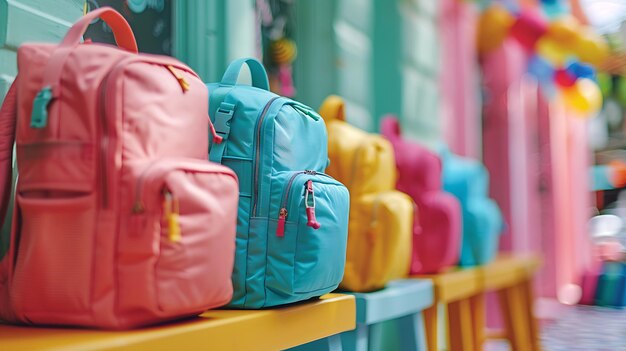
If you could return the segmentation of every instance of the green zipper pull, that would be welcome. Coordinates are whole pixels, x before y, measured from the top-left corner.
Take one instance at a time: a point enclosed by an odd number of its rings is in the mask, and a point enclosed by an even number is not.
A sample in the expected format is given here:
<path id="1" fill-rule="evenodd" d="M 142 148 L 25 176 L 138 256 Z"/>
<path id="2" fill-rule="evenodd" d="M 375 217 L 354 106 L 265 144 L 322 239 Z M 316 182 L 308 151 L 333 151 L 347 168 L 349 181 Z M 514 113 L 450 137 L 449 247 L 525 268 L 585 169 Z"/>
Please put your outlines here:
<path id="1" fill-rule="evenodd" d="M 39 91 L 34 99 L 32 111 L 31 116 L 31 122 L 30 124 L 31 128 L 35 128 L 39 129 L 47 127 L 48 115 L 48 106 L 51 101 L 53 97 L 52 89 L 50 86 L 46 86 Z"/>

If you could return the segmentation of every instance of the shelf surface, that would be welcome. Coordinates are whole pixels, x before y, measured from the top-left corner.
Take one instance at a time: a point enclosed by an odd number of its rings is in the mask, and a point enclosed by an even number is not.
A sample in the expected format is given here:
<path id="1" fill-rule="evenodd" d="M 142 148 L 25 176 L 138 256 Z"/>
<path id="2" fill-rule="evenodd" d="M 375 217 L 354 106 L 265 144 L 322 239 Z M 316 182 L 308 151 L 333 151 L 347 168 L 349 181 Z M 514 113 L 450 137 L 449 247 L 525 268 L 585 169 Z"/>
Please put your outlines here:
<path id="1" fill-rule="evenodd" d="M 531 279 L 534 274 L 541 264 L 541 260 L 536 256 L 530 255 L 520 256 L 503 254 L 499 256 L 492 262 L 486 265 L 466 268 L 453 267 L 446 271 L 436 274 L 415 275 L 411 278 L 430 279 L 433 283 L 436 301 L 441 302 L 452 302 L 462 300 L 484 292 L 491 291 L 513 286 L 527 280 Z"/>
<path id="2" fill-rule="evenodd" d="M 162 350 L 247 350 L 281 350 L 346 331 L 354 329 L 356 312 L 354 296 L 339 294 L 328 294 L 318 300 L 291 305 L 279 308 L 263 310 L 210 310 L 196 318 L 130 331 L 108 331 L 62 328 L 46 328 L 0 325 L 0 350 L 21 351 L 50 350 L 63 351 L 126 350 L 140 351 L 145 350 L 155 351 Z"/>

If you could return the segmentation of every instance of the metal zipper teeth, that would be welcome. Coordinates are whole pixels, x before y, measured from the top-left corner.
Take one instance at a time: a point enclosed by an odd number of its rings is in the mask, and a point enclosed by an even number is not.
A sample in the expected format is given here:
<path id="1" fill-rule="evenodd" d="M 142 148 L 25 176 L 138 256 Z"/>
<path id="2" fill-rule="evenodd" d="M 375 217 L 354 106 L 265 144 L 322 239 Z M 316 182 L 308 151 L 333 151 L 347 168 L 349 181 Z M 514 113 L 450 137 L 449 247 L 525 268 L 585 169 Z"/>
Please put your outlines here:
<path id="1" fill-rule="evenodd" d="M 254 183 L 253 186 L 254 191 L 253 192 L 254 198 L 252 215 L 256 216 L 258 196 L 258 179 L 260 155 L 260 136 L 263 122 L 268 111 L 273 102 L 280 97 L 272 97 L 264 107 L 257 123 L 256 133 L 255 148 L 255 164 L 253 180 Z"/>
<path id="2" fill-rule="evenodd" d="M 288 195 L 291 189 L 292 185 L 293 182 L 298 175 L 303 174 L 306 172 L 304 171 L 300 171 L 295 173 L 291 176 L 289 181 L 284 191 L 281 203 L 281 208 L 280 206 L 279 211 L 280 213 L 280 209 L 286 208 L 286 203 L 288 199 Z"/>
<path id="3" fill-rule="evenodd" d="M 320 172 L 312 171 L 300 171 L 292 175 L 288 183 L 283 195 L 281 206 L 279 209 L 285 208 L 286 210 L 287 203 L 289 199 L 290 189 L 291 191 L 292 184 L 295 180 L 296 177 L 301 174 L 309 174 L 313 176 L 323 176 L 329 178 L 333 178 L 328 175 Z"/>

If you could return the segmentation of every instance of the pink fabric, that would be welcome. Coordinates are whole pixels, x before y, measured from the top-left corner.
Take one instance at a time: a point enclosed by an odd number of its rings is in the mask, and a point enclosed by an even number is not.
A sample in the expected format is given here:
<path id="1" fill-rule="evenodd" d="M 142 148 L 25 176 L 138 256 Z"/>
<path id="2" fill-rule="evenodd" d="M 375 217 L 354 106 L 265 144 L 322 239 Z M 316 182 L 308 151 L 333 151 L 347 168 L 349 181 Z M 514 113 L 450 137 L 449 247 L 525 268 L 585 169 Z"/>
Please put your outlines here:
<path id="1" fill-rule="evenodd" d="M 396 118 L 392 116 L 386 116 L 381 122 L 381 132 L 392 144 L 394 148 L 398 173 L 397 189 L 411 196 L 417 205 L 418 212 L 413 242 L 413 254 L 411 266 L 411 274 L 437 272 L 446 267 L 456 264 L 459 258 L 461 227 L 461 212 L 460 205 L 457 199 L 451 195 L 442 191 L 441 160 L 436 154 L 419 145 L 408 141 L 402 138 L 399 124 Z"/>
<path id="2" fill-rule="evenodd" d="M 501 248 L 507 251 L 541 253 L 544 258 L 544 264 L 538 275 L 536 287 L 539 296 L 556 298 L 560 290 L 570 284 L 578 282 L 584 268 L 590 261 L 590 249 L 586 232 L 586 223 L 590 206 L 588 174 L 589 154 L 586 138 L 585 122 L 569 114 L 558 100 L 547 102 L 539 91 L 537 83 L 526 75 L 526 60 L 522 47 L 508 40 L 501 49 L 484 58 L 483 68 L 486 96 L 484 131 L 484 160 L 492 176 L 491 193 L 501 207 L 509 228 L 509 233 L 501 239 Z"/>
<path id="3" fill-rule="evenodd" d="M 238 191 L 237 178 L 231 170 L 207 161 L 209 120 L 207 115 L 208 93 L 206 87 L 191 69 L 172 58 L 136 54 L 104 45 L 84 44 L 72 47 L 60 68 L 58 97 L 49 104 L 47 125 L 43 128 L 30 127 L 33 99 L 41 88 L 46 65 L 59 48 L 53 45 L 27 44 L 18 49 L 19 75 L 0 112 L 1 178 L 2 199 L 6 199 L 10 189 L 10 158 L 13 135 L 11 127 L 17 117 L 16 139 L 19 176 L 17 186 L 10 253 L 0 262 L 0 318 L 12 322 L 86 326 L 122 329 L 194 314 L 228 303 L 232 294 L 230 275 L 233 267 Z M 188 91 L 182 88 L 180 77 L 190 85 Z M 180 240 L 174 236 L 179 229 Z"/>
<path id="4" fill-rule="evenodd" d="M 473 3 L 454 0 L 442 0 L 439 25 L 439 36 L 441 43 L 441 69 L 440 88 L 442 103 L 441 103 L 444 137 L 452 152 L 459 155 L 477 159 L 481 159 L 481 116 L 479 107 L 480 95 L 477 72 L 475 32 L 478 15 L 477 7 Z"/>

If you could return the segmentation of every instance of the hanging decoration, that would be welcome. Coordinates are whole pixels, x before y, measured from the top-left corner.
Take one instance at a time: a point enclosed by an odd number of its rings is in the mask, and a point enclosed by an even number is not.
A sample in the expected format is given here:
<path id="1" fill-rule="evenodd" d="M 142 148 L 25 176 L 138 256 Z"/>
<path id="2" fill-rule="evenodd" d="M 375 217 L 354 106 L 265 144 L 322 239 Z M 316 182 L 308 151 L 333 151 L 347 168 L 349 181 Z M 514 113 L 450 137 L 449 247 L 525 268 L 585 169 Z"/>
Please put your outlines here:
<path id="1" fill-rule="evenodd" d="M 294 18 L 294 0 L 257 0 L 257 9 L 261 14 L 263 50 L 263 60 L 264 64 L 268 70 L 271 90 L 281 95 L 289 97 L 294 97 L 296 93 L 293 82 L 293 74 L 292 69 L 293 63 L 297 56 L 297 47 L 295 41 L 292 39 Z"/>
<path id="2" fill-rule="evenodd" d="M 596 70 L 606 62 L 610 52 L 609 47 L 603 37 L 581 24 L 579 20 L 568 14 L 569 8 L 566 3 L 560 0 L 541 0 L 543 13 L 532 8 L 516 6 L 509 0 L 493 3 L 486 7 L 478 21 L 477 40 L 479 55 L 485 55 L 497 49 L 507 40 L 515 40 L 529 55 L 528 72 L 538 79 L 548 96 L 559 93 L 567 105 L 582 116 L 592 116 L 602 107 L 602 95 L 596 80 Z"/>

